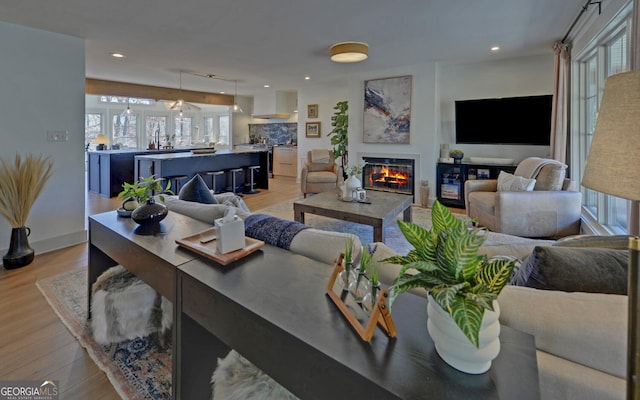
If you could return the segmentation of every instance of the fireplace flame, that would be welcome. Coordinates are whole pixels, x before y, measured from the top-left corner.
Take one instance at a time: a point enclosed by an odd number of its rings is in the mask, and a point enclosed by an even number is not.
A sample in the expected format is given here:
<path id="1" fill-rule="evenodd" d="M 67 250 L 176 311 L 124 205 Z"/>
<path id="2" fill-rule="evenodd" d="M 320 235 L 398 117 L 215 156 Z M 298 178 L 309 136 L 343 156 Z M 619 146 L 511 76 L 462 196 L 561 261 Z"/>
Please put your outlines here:
<path id="1" fill-rule="evenodd" d="M 371 173 L 369 174 L 369 178 L 370 186 L 375 186 L 376 183 L 382 183 L 386 185 L 393 184 L 398 186 L 398 188 L 407 185 L 408 181 L 408 174 L 397 170 L 391 169 L 386 166 L 382 166 L 378 168 L 377 167 L 371 168 Z"/>

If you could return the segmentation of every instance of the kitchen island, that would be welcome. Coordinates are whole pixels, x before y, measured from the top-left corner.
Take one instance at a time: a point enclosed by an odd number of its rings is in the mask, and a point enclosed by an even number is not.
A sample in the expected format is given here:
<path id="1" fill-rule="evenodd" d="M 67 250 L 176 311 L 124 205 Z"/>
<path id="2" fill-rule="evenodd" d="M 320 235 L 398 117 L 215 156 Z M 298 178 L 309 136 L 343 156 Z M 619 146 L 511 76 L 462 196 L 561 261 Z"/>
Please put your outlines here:
<path id="1" fill-rule="evenodd" d="M 219 150 L 214 153 L 194 154 L 190 152 L 140 155 L 135 156 L 134 174 L 138 177 L 154 176 L 159 178 L 176 175 L 185 175 L 190 178 L 197 174 L 201 174 L 207 183 L 212 184 L 205 177 L 204 173 L 210 171 L 226 171 L 236 168 L 243 168 L 246 173 L 239 179 L 239 183 L 243 181 L 248 184 L 250 177 L 247 167 L 257 165 L 261 167 L 254 173 L 255 188 L 268 189 L 268 152 L 266 148 L 245 148 L 231 150 Z M 225 173 L 224 187 L 231 187 L 231 177 L 230 173 Z M 221 186 L 222 182 L 216 184 Z"/>
<path id="2" fill-rule="evenodd" d="M 117 196 L 122 189 L 123 182 L 132 182 L 135 180 L 134 169 L 134 159 L 135 155 L 156 154 L 190 152 L 190 148 L 183 149 L 164 150 L 144 149 L 95 150 L 87 152 L 88 170 L 88 190 L 106 197 L 112 197 Z"/>

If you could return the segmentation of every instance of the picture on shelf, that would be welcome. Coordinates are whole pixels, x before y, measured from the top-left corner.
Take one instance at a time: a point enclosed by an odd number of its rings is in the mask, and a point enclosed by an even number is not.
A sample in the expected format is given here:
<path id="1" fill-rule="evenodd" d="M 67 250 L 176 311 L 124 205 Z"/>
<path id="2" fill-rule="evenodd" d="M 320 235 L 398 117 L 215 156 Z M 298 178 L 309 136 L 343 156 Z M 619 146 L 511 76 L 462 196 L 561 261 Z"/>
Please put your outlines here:
<path id="1" fill-rule="evenodd" d="M 478 169 L 477 172 L 477 179 L 489 179 L 490 177 L 490 170 L 488 169 Z"/>
<path id="2" fill-rule="evenodd" d="M 460 184 L 442 184 L 441 187 L 441 197 L 447 199 L 459 200 L 460 187 Z"/>

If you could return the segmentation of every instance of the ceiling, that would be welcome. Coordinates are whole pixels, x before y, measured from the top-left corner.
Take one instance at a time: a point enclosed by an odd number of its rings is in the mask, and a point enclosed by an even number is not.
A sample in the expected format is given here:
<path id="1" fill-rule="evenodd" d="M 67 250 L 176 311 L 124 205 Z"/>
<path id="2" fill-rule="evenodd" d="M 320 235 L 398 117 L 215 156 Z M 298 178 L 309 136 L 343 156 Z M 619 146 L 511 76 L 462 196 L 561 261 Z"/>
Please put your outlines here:
<path id="1" fill-rule="evenodd" d="M 586 0 L 492 0 L 474 1 L 452 0 L 90 0 L 44 1 L 40 0 L 0 0 L 0 20 L 86 39 L 86 77 L 177 88 L 179 84 L 179 71 L 213 74 L 221 78 L 237 81 L 238 95 L 253 95 L 267 84 L 278 90 L 297 90 L 304 86 L 342 82 L 352 74 L 430 62 L 472 62 L 550 53 L 552 43 L 562 38 Z M 361 41 L 369 44 L 369 59 L 357 64 L 337 64 L 329 60 L 329 45 L 342 41 Z M 183 73 L 182 84 L 185 89 L 233 94 L 234 82 L 204 78 Z M 111 56 L 113 52 L 124 53 L 126 58 L 116 59 Z M 489 48 L 494 45 L 500 46 L 500 52 L 492 53 Z"/>

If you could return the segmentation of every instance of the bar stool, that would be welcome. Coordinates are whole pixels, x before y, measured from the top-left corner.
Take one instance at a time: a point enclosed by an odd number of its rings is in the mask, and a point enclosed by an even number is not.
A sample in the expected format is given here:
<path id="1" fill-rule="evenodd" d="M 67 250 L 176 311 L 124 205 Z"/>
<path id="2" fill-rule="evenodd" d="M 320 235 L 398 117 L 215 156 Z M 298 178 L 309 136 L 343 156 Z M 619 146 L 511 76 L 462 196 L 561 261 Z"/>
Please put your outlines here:
<path id="1" fill-rule="evenodd" d="M 228 170 L 231 174 L 232 180 L 232 184 L 231 191 L 236 194 L 240 195 L 237 190 L 238 188 L 237 184 L 236 179 L 238 173 L 244 173 L 244 172 L 243 168 L 236 168 Z"/>
<path id="2" fill-rule="evenodd" d="M 209 171 L 204 174 L 212 177 L 212 183 L 211 190 L 212 188 L 214 194 L 219 193 L 218 189 L 217 191 L 216 178 L 217 176 L 224 175 L 224 171 Z"/>
<path id="3" fill-rule="evenodd" d="M 255 190 L 254 187 L 255 184 L 254 179 L 254 173 L 261 167 L 258 165 L 248 166 L 248 172 L 250 176 L 250 182 L 248 186 L 248 190 L 244 190 L 246 194 L 255 194 L 260 192 L 259 190 Z"/>
<path id="4" fill-rule="evenodd" d="M 179 192 L 179 182 L 185 179 L 187 179 L 190 177 L 187 175 L 171 175 L 167 176 L 164 176 L 163 179 L 167 180 L 172 183 L 170 189 L 176 194 L 180 193 Z"/>

